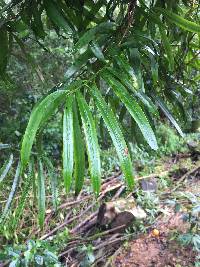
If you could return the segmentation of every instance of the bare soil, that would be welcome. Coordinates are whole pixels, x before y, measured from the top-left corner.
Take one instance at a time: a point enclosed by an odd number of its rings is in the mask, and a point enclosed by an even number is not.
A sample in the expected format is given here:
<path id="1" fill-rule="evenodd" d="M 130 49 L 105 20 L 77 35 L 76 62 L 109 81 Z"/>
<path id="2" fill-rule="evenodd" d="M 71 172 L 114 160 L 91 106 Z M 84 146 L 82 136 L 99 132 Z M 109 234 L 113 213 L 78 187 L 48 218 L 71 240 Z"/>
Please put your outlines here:
<path id="1" fill-rule="evenodd" d="M 152 228 L 148 234 L 141 236 L 137 239 L 130 242 L 123 248 L 119 250 L 119 253 L 115 253 L 112 264 L 109 266 L 124 267 L 166 267 L 170 266 L 177 267 L 191 267 L 195 266 L 195 257 L 197 256 L 197 252 L 194 252 L 190 246 L 186 248 L 178 244 L 176 239 L 175 241 L 173 237 L 177 233 L 186 233 L 189 227 L 188 223 L 184 222 L 183 217 L 183 213 L 176 213 L 170 209 L 167 215 L 163 218 L 159 219 L 157 224 L 153 227 L 159 231 L 159 235 L 155 236 Z M 188 181 L 186 186 L 184 189 L 185 192 L 190 192 L 194 194 L 200 194 L 200 174 L 198 171 L 195 178 Z"/>
<path id="2" fill-rule="evenodd" d="M 194 251 L 190 248 L 185 248 L 178 245 L 177 241 L 173 240 L 169 240 L 172 236 L 173 231 L 176 231 L 184 233 L 188 230 L 188 224 L 184 223 L 182 219 L 182 214 L 180 213 L 175 214 L 171 213 L 167 219 L 163 219 L 157 224 L 156 229 L 159 231 L 159 235 L 155 237 L 152 230 L 150 233 L 128 243 L 128 244 L 115 258 L 112 265 L 118 267 L 160 267 L 175 266 L 173 267 L 181 266 L 190 267 L 194 266 L 195 257 L 196 255 Z"/>

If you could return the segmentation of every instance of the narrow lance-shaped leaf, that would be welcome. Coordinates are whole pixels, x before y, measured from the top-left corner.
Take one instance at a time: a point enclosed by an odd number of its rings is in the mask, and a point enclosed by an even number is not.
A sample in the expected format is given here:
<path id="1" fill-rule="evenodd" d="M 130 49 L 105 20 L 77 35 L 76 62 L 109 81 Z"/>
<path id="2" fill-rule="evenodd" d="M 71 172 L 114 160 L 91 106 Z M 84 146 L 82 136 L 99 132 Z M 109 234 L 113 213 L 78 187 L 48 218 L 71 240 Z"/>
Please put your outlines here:
<path id="1" fill-rule="evenodd" d="M 50 0 L 44 0 L 44 4 L 48 17 L 52 20 L 55 25 L 61 28 L 67 33 L 71 33 L 72 32 L 72 28 L 71 30 L 70 27 L 66 19 L 63 15 L 58 5 L 55 4 L 54 1 Z"/>
<path id="2" fill-rule="evenodd" d="M 78 104 L 82 120 L 85 137 L 88 156 L 89 162 L 89 166 L 92 182 L 93 189 L 96 195 L 98 195 L 100 190 L 101 174 L 100 159 L 100 155 L 98 142 L 97 133 L 95 126 L 95 124 L 90 111 L 88 105 L 80 92 L 78 92 L 77 95 Z"/>
<path id="3" fill-rule="evenodd" d="M 40 38 L 44 39 L 45 37 L 45 32 L 43 26 L 42 19 L 42 15 L 43 9 L 40 9 L 38 5 L 37 6 L 37 2 L 35 2 L 34 5 L 32 12 L 33 12 L 33 17 L 32 28 L 35 34 Z"/>
<path id="4" fill-rule="evenodd" d="M 90 49 L 87 49 L 86 51 L 78 56 L 74 62 L 67 70 L 65 74 L 65 81 L 67 81 L 74 75 L 78 72 L 80 71 L 80 69 L 86 65 L 89 59 L 93 57 L 94 53 L 95 52 Z M 100 47 L 104 46 L 105 43 L 107 38 L 107 35 L 101 35 L 96 42 L 98 41 L 99 47 L 100 50 Z"/>
<path id="5" fill-rule="evenodd" d="M 148 143 L 152 149 L 156 150 L 158 148 L 156 139 L 153 131 L 143 111 L 139 105 L 133 97 L 129 94 L 124 86 L 116 79 L 107 72 L 103 72 L 102 75 L 103 79 L 108 82 L 108 83 L 112 88 L 116 94 L 125 105 L 132 116 L 138 125 L 145 139 Z"/>
<path id="6" fill-rule="evenodd" d="M 126 76 L 125 77 L 121 71 L 120 76 L 119 76 L 118 72 L 117 72 L 112 68 L 108 67 L 107 69 L 113 74 L 111 75 L 113 75 L 119 79 L 120 79 L 120 82 L 126 86 L 136 97 L 140 99 L 143 104 L 148 108 L 149 112 L 153 113 L 157 118 L 159 116 L 157 108 L 150 98 L 144 93 L 140 90 L 140 91 L 135 89 L 134 86 L 134 81 L 130 80 L 130 79 L 128 80 Z"/>
<path id="7" fill-rule="evenodd" d="M 63 121 L 63 175 L 65 188 L 67 192 L 69 192 L 72 181 L 73 165 L 73 145 L 74 141 L 73 126 L 73 113 L 72 108 L 73 100 L 73 96 L 69 96 L 66 101 L 66 105 L 64 110 Z"/>
<path id="8" fill-rule="evenodd" d="M 134 76 L 134 72 L 132 67 L 131 66 L 125 59 L 125 58 L 119 56 L 115 56 L 115 60 L 119 68 L 120 68 L 124 75 L 126 74 L 129 76 L 127 77 L 132 77 Z"/>
<path id="9" fill-rule="evenodd" d="M 188 113 L 187 112 L 184 107 L 184 102 L 182 96 L 175 90 L 166 88 L 166 91 L 165 89 L 164 94 L 166 98 L 173 106 L 173 112 L 176 116 L 177 117 L 181 118 L 182 123 L 183 122 L 185 122 L 189 121 Z"/>
<path id="10" fill-rule="evenodd" d="M 162 8 L 156 8 L 156 10 L 160 11 L 167 19 L 173 23 L 174 23 L 178 26 L 186 30 L 193 32 L 200 33 L 200 25 L 186 19 L 181 16 L 178 15 L 172 12 Z"/>
<path id="11" fill-rule="evenodd" d="M 137 96 L 147 108 L 150 113 L 154 114 L 154 116 L 158 117 L 159 115 L 157 108 L 150 98 L 145 94 L 142 92 L 136 91 L 134 92 L 135 96 Z"/>
<path id="12" fill-rule="evenodd" d="M 12 165 L 13 161 L 13 154 L 11 154 L 8 160 L 5 162 L 0 171 L 0 182 L 2 182 L 8 173 Z"/>
<path id="13" fill-rule="evenodd" d="M 4 73 L 6 68 L 7 63 L 8 51 L 8 39 L 7 30 L 4 28 L 0 28 L 0 75 Z"/>
<path id="14" fill-rule="evenodd" d="M 34 171 L 32 175 L 32 181 L 31 185 L 33 189 L 33 202 L 37 202 L 37 175 Z M 29 163 L 33 166 L 33 170 L 35 165 L 34 163 L 34 159 L 32 158 Z"/>
<path id="15" fill-rule="evenodd" d="M 45 157 L 44 160 L 47 168 L 49 179 L 50 177 L 50 182 L 52 198 L 53 205 L 54 209 L 57 209 L 58 203 L 58 182 L 57 175 L 54 169 L 54 167 L 51 161 L 48 157 Z"/>
<path id="16" fill-rule="evenodd" d="M 79 56 L 76 60 L 67 70 L 65 74 L 65 77 L 64 77 L 66 81 L 69 79 L 84 66 L 93 55 L 92 51 L 88 50 L 87 49 L 84 53 Z"/>
<path id="17" fill-rule="evenodd" d="M 135 74 L 137 78 L 137 89 L 139 89 L 143 91 L 144 91 L 144 84 L 142 75 L 141 66 L 141 56 L 139 51 L 138 48 L 129 48 L 129 60 L 134 70 Z"/>
<path id="18" fill-rule="evenodd" d="M 11 189 L 10 193 L 8 198 L 4 209 L 2 215 L 0 219 L 0 223 L 5 219 L 11 207 L 12 202 L 14 198 L 15 194 L 19 184 L 20 176 L 20 162 L 18 162 L 17 168 L 15 174 L 15 175 Z"/>
<path id="19" fill-rule="evenodd" d="M 161 27 L 159 27 L 161 37 L 165 51 L 169 62 L 170 70 L 173 71 L 174 67 L 174 58 L 172 52 L 172 51 L 169 40 L 165 32 L 165 30 Z"/>
<path id="20" fill-rule="evenodd" d="M 38 211 L 39 209 L 38 219 L 40 227 L 41 228 L 43 228 L 45 216 L 45 179 L 43 171 L 43 167 L 41 159 L 39 159 L 38 166 L 38 175 L 37 179 L 38 193 Z"/>
<path id="21" fill-rule="evenodd" d="M 166 116 L 171 122 L 175 127 L 181 136 L 183 137 L 184 135 L 180 127 L 172 115 L 168 108 L 165 104 L 159 97 L 154 97 L 156 98 L 156 102 L 160 108 Z"/>
<path id="22" fill-rule="evenodd" d="M 73 115 L 74 135 L 74 168 L 75 188 L 75 193 L 76 195 L 79 193 L 82 188 L 84 179 L 85 171 L 85 155 L 83 138 L 81 132 L 78 115 L 77 110 L 76 102 L 74 102 L 73 107 Z"/>
<path id="23" fill-rule="evenodd" d="M 95 84 L 91 88 L 90 92 L 91 96 L 95 99 L 95 102 L 100 113 L 102 117 L 109 132 L 115 147 L 119 158 L 121 167 L 125 177 L 128 185 L 130 189 L 132 189 L 134 185 L 134 181 L 132 164 L 130 158 L 130 157 L 127 146 L 122 133 L 119 125 L 113 112 L 107 105 L 101 94 Z"/>
<path id="24" fill-rule="evenodd" d="M 29 192 L 31 188 L 31 184 L 32 180 L 34 177 L 34 163 L 32 160 L 29 165 L 29 170 L 27 178 L 24 174 L 25 181 L 23 186 L 23 190 L 21 196 L 20 195 L 20 200 L 19 204 L 16 209 L 14 218 L 12 222 L 11 223 L 13 229 L 15 229 L 15 228 L 18 224 L 20 217 L 21 216 L 24 209 L 27 197 Z"/>
<path id="25" fill-rule="evenodd" d="M 98 33 L 105 33 L 113 30 L 115 26 L 115 23 L 111 22 L 103 22 L 98 25 L 90 29 L 83 34 L 79 39 L 75 46 L 76 51 L 77 50 L 86 45 L 89 44 L 90 41 L 95 40 L 97 32 Z"/>
<path id="26" fill-rule="evenodd" d="M 21 156 L 22 168 L 24 168 L 28 161 L 30 156 L 32 146 L 37 132 L 39 128 L 41 123 L 47 120 L 48 118 L 63 100 L 63 96 L 67 93 L 63 91 L 58 91 L 49 95 L 41 102 L 40 102 L 32 112 L 30 117 L 29 122 L 24 135 L 22 145 L 21 152 Z"/>
<path id="27" fill-rule="evenodd" d="M 154 56 L 151 56 L 149 55 L 151 63 L 151 71 L 152 75 L 153 83 L 154 84 L 156 85 L 158 81 L 158 63 L 156 61 Z"/>
<path id="28" fill-rule="evenodd" d="M 67 90 L 60 90 L 53 93 L 49 95 L 36 105 L 32 112 L 23 138 L 21 150 L 21 172 L 23 172 L 26 165 L 28 163 L 32 147 L 36 134 L 38 130 L 49 118 L 52 114 L 66 98 L 68 96 L 72 94 L 79 89 L 82 83 L 81 81 L 77 81 L 68 86 Z"/>
<path id="29" fill-rule="evenodd" d="M 103 0 L 98 0 L 100 1 L 95 1 L 97 2 L 91 1 L 85 2 L 85 6 L 84 6 L 85 8 L 84 13 L 86 13 L 85 19 L 83 23 L 85 28 L 86 28 L 89 23 L 91 23 L 91 20 L 95 21 L 98 19 L 96 18 L 98 15 L 98 17 L 100 16 L 99 12 L 98 12 L 101 7 L 105 4 L 105 1 Z M 90 9 L 90 11 L 88 11 L 88 6 Z M 94 15 L 95 13 L 95 16 Z"/>

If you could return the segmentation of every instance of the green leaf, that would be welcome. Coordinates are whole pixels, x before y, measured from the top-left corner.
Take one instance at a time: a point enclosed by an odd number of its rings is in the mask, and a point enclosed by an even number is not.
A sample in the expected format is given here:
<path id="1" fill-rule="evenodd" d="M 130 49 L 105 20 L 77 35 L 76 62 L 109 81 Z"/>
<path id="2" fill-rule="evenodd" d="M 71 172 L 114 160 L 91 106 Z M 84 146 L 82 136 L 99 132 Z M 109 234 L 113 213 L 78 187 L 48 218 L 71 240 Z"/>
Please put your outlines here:
<path id="1" fill-rule="evenodd" d="M 37 37 L 38 36 L 40 38 L 44 39 L 45 37 L 45 32 L 43 26 L 42 19 L 42 15 L 43 9 L 39 8 L 38 7 L 37 2 L 33 3 L 33 11 L 32 9 L 33 15 L 33 17 L 34 21 L 33 19 L 32 24 L 31 26 L 33 30 Z"/>
<path id="2" fill-rule="evenodd" d="M 141 91 L 135 89 L 134 86 L 134 82 L 129 76 L 129 79 L 128 80 L 126 74 L 125 76 L 122 70 L 120 73 L 120 74 L 115 70 L 113 68 L 107 67 L 107 68 L 116 78 L 120 79 L 120 82 L 126 86 L 132 93 L 133 91 L 134 96 L 138 98 L 148 109 L 149 111 L 157 117 L 159 116 L 159 114 L 157 108 L 151 99 L 144 93 L 140 90 Z M 114 99 L 113 96 L 112 99 Z"/>
<path id="3" fill-rule="evenodd" d="M 29 160 L 31 150 L 36 134 L 42 123 L 48 119 L 63 100 L 63 98 L 66 94 L 66 92 L 64 91 L 58 91 L 49 95 L 33 109 L 24 135 L 22 143 L 21 154 L 22 170 L 24 170 L 24 168 Z"/>
<path id="4" fill-rule="evenodd" d="M 73 146 L 74 141 L 73 124 L 73 114 L 72 107 L 73 101 L 73 97 L 72 95 L 68 97 L 66 101 L 66 105 L 64 110 L 63 121 L 63 175 L 65 188 L 67 192 L 69 192 L 71 185 L 72 181 L 73 165 L 73 150 L 74 144 Z"/>
<path id="5" fill-rule="evenodd" d="M 38 193 L 38 208 L 39 212 L 38 217 L 39 224 L 41 229 L 43 228 L 45 217 L 45 179 L 43 171 L 43 167 L 41 159 L 39 159 L 38 166 L 38 175 L 37 179 Z"/>
<path id="6" fill-rule="evenodd" d="M 100 33 L 104 33 L 112 31 L 114 29 L 115 23 L 111 22 L 103 22 L 85 32 L 79 39 L 75 46 L 75 50 L 77 50 L 86 45 L 88 45 L 91 41 L 96 39 L 96 34 Z"/>
<path id="7" fill-rule="evenodd" d="M 36 202 L 37 202 L 37 183 L 36 179 L 37 181 L 37 176 L 35 172 L 34 171 L 32 177 L 32 181 L 31 185 L 33 189 L 33 201 Z M 30 164 L 32 164 L 34 170 L 34 165 L 35 167 L 34 163 L 34 159 L 32 158 L 29 163 Z"/>
<path id="8" fill-rule="evenodd" d="M 81 87 L 82 83 L 81 81 L 76 81 L 67 87 L 67 90 L 60 90 L 50 94 L 40 102 L 36 105 L 32 112 L 23 138 L 21 150 L 21 171 L 23 172 L 26 165 L 28 163 L 31 152 L 32 146 L 38 130 L 45 123 L 60 104 L 65 101 L 66 97 L 72 94 L 76 91 Z"/>
<path id="9" fill-rule="evenodd" d="M 139 50 L 136 48 L 129 48 L 129 60 L 131 64 L 132 68 L 133 67 L 135 74 L 137 78 L 137 82 L 138 84 L 137 88 L 144 91 L 144 84 L 142 75 L 141 66 L 141 58 Z"/>
<path id="10" fill-rule="evenodd" d="M 0 182 L 2 182 L 8 173 L 12 165 L 13 161 L 13 154 L 11 154 L 9 158 L 3 165 L 0 171 Z"/>
<path id="11" fill-rule="evenodd" d="M 11 223 L 12 227 L 12 229 L 16 229 L 15 228 L 18 224 L 20 218 L 24 209 L 27 197 L 31 187 L 32 178 L 33 179 L 35 174 L 34 173 L 34 164 L 32 160 L 29 165 L 29 172 L 27 177 L 24 176 L 25 180 L 23 187 L 23 190 L 21 194 L 19 203 L 16 209 L 14 217 Z"/>
<path id="12" fill-rule="evenodd" d="M 100 15 L 100 12 L 98 12 L 101 7 L 105 4 L 105 0 L 100 0 L 95 2 L 93 1 L 86 1 L 84 6 L 85 10 L 84 8 L 85 19 L 83 23 L 85 28 L 87 27 L 90 22 L 91 24 L 91 21 L 95 21 L 94 22 L 98 21 L 97 17 L 96 19 L 97 15 L 99 19 Z M 90 9 L 90 11 L 87 10 Z"/>
<path id="13" fill-rule="evenodd" d="M 96 56 L 102 57 L 103 56 L 99 54 L 102 52 L 98 51 L 99 52 L 95 51 L 98 49 L 96 46 L 96 50 L 93 49 L 93 52 L 91 49 L 87 49 L 84 53 L 82 53 L 76 57 L 74 61 L 70 67 L 67 70 L 65 74 L 65 79 L 66 81 L 78 72 L 79 72 L 81 68 L 85 66 L 94 55 L 94 51 L 96 54 Z M 100 38 L 95 39 L 96 44 L 98 44 L 99 48 L 99 49 L 104 46 L 107 39 L 108 38 L 107 35 L 102 35 L 98 37 Z M 98 56 L 97 54 L 98 52 Z M 92 44 L 92 41 L 91 42 Z"/>
<path id="14" fill-rule="evenodd" d="M 121 83 L 125 85 L 129 90 L 134 93 L 137 92 L 137 84 L 135 78 L 134 80 L 135 76 L 133 74 L 132 78 L 127 72 L 125 74 L 125 69 L 121 67 L 120 67 L 119 71 L 117 68 L 117 70 L 113 68 L 109 67 L 105 68 L 108 69 L 111 74 L 121 81 Z M 120 76 L 119 74 L 120 72 Z M 119 100 L 118 101 L 119 103 Z"/>
<path id="15" fill-rule="evenodd" d="M 104 71 L 102 74 L 103 79 L 110 85 L 116 94 L 125 105 L 128 110 L 138 125 L 145 139 L 152 149 L 156 150 L 158 148 L 156 139 L 153 131 L 145 115 L 145 114 L 139 105 L 133 97 L 129 94 L 124 86 L 116 79 L 107 72 L 109 71 Z"/>
<path id="16" fill-rule="evenodd" d="M 135 48 L 137 48 L 141 46 L 144 46 L 144 43 L 149 44 L 147 43 L 153 44 L 156 48 L 157 44 L 156 41 L 148 36 L 147 33 L 147 32 L 140 31 L 138 30 L 134 30 L 133 35 L 132 35 L 125 40 L 127 41 L 122 44 L 122 47 L 125 46 L 129 47 L 129 44 L 134 44 L 135 46 Z"/>
<path id="17" fill-rule="evenodd" d="M 117 64 L 120 69 L 120 75 L 122 70 L 123 72 L 123 73 L 128 75 L 128 77 L 126 78 L 131 77 L 135 74 L 132 73 L 134 72 L 133 69 L 129 63 L 123 58 L 119 56 L 115 56 L 115 60 Z"/>
<path id="18" fill-rule="evenodd" d="M 51 161 L 48 157 L 44 157 L 44 160 L 47 168 L 49 179 L 50 177 L 50 182 L 52 198 L 53 206 L 55 210 L 57 210 L 58 202 L 58 182 L 57 175 L 54 169 L 54 167 Z"/>
<path id="19" fill-rule="evenodd" d="M 44 4 L 46 11 L 46 12 L 48 16 L 52 21 L 55 25 L 61 28 L 67 33 L 71 33 L 72 31 L 66 19 L 63 15 L 62 12 L 57 4 L 52 0 L 44 0 Z"/>
<path id="20" fill-rule="evenodd" d="M 0 28 L 0 75 L 4 73 L 6 69 L 7 64 L 8 52 L 8 38 L 7 31 L 4 27 Z"/>
<path id="21" fill-rule="evenodd" d="M 149 54 L 149 56 L 151 63 L 151 69 L 153 84 L 156 85 L 158 81 L 158 64 L 155 59 L 155 57 Z"/>
<path id="22" fill-rule="evenodd" d="M 200 25 L 195 23 L 195 22 L 190 21 L 172 12 L 162 8 L 156 8 L 156 10 L 160 11 L 170 22 L 174 23 L 178 26 L 184 29 L 185 30 L 193 32 L 200 33 Z"/>
<path id="23" fill-rule="evenodd" d="M 97 58 L 102 61 L 105 61 L 105 59 L 101 49 L 98 44 L 99 43 L 97 43 L 93 41 L 90 43 L 90 47 L 92 51 L 96 58 Z"/>
<path id="24" fill-rule="evenodd" d="M 165 51 L 169 62 L 170 70 L 173 71 L 174 69 L 174 58 L 172 52 L 171 46 L 168 38 L 165 31 L 162 27 L 159 27 L 161 37 Z"/>
<path id="25" fill-rule="evenodd" d="M 157 108 L 153 102 L 145 93 L 137 91 L 133 92 L 135 95 L 136 96 L 140 99 L 142 103 L 146 106 L 150 113 L 154 114 L 154 116 L 158 117 L 159 115 Z"/>
<path id="26" fill-rule="evenodd" d="M 87 50 L 87 51 L 80 55 L 75 61 L 67 70 L 65 74 L 65 80 L 68 80 L 70 78 L 84 66 L 93 55 L 92 51 Z"/>
<path id="27" fill-rule="evenodd" d="M 81 131 L 78 115 L 77 109 L 76 102 L 74 102 L 73 107 L 73 114 L 74 136 L 74 140 L 79 140 L 74 142 L 74 168 L 75 188 L 75 194 L 77 195 L 80 191 L 82 189 L 85 173 L 85 155 L 83 137 Z"/>
<path id="28" fill-rule="evenodd" d="M 75 28 L 78 28 L 78 24 L 77 21 L 79 21 L 79 17 L 78 19 L 77 16 L 75 12 L 76 11 L 72 9 L 66 1 L 56 1 L 56 6 L 59 12 L 64 18 L 68 25 L 75 34 L 77 34 L 74 32 L 78 29 Z M 70 33 L 70 30 L 69 31 Z"/>
<path id="29" fill-rule="evenodd" d="M 166 116 L 171 122 L 175 127 L 181 136 L 183 137 L 184 135 L 180 127 L 172 115 L 168 108 L 165 104 L 159 97 L 155 97 L 156 102 L 160 108 Z"/>
<path id="30" fill-rule="evenodd" d="M 132 66 L 134 70 L 136 75 L 138 75 L 140 71 L 141 63 L 141 59 L 139 50 L 136 48 L 130 48 L 129 50 L 130 56 L 129 54 L 130 62 L 131 64 L 132 62 Z"/>
<path id="31" fill-rule="evenodd" d="M 93 189 L 97 197 L 100 191 L 101 177 L 100 156 L 98 141 L 96 127 L 95 129 L 95 124 L 90 111 L 87 103 L 80 92 L 77 93 L 77 98 L 79 109 L 81 115 L 83 127 L 84 130 L 86 143 L 89 162 L 89 167 L 92 181 Z"/>
<path id="32" fill-rule="evenodd" d="M 121 167 L 125 177 L 128 185 L 130 189 L 132 189 L 134 185 L 133 169 L 130 157 L 126 143 L 117 120 L 113 112 L 107 104 L 96 86 L 97 85 L 93 85 L 90 89 L 90 93 L 94 99 L 100 114 L 102 117 L 109 132 L 117 152 L 120 162 Z"/>
<path id="33" fill-rule="evenodd" d="M 173 107 L 173 111 L 176 116 L 182 119 L 180 120 L 185 123 L 188 121 L 189 121 L 189 115 L 185 109 L 183 104 L 184 102 L 183 98 L 180 93 L 179 93 L 175 90 L 167 88 L 164 90 L 164 94 L 167 100 L 171 103 Z"/>
<path id="34" fill-rule="evenodd" d="M 4 209 L 2 215 L 0 219 L 0 223 L 2 223 L 2 219 L 3 220 L 5 219 L 7 215 L 10 210 L 11 206 L 13 200 L 17 189 L 19 184 L 20 178 L 20 162 L 18 162 L 17 168 L 15 174 L 15 175 L 11 189 L 10 193 L 8 198 Z"/>

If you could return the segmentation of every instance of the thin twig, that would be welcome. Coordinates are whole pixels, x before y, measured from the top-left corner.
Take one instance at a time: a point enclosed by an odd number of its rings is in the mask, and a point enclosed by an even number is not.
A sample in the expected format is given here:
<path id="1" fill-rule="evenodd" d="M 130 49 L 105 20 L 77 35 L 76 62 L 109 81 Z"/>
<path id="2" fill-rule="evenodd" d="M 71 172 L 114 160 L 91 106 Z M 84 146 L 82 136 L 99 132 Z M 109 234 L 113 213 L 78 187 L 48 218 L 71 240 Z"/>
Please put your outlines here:
<path id="1" fill-rule="evenodd" d="M 113 185 L 114 184 L 112 183 L 117 181 L 119 176 L 114 178 L 112 178 L 114 179 L 102 185 L 105 186 L 106 184 L 106 187 L 104 191 L 102 192 L 101 193 L 99 198 L 93 203 L 86 208 L 83 212 L 76 216 L 64 222 L 53 229 L 48 233 L 44 235 L 39 239 L 42 240 L 43 240 L 55 234 L 56 232 L 72 222 L 81 218 L 99 202 L 107 193 L 115 189 L 120 188 L 119 191 L 117 191 L 116 195 L 113 197 L 114 199 L 119 196 L 124 189 L 124 186 L 122 181 L 119 181 L 117 184 Z M 79 229 L 85 225 L 88 221 L 96 216 L 97 212 L 95 212 L 74 228 L 70 231 L 73 231 L 70 233 L 74 233 Z M 84 198 L 70 202 L 62 204 L 59 208 L 62 208 L 74 205 L 79 203 L 82 201 L 89 199 L 92 196 L 86 196 Z M 151 174 L 147 176 L 137 177 L 136 176 L 136 180 L 147 179 L 154 177 L 155 177 L 168 173 L 167 171 L 156 174 Z M 109 186 L 110 184 L 110 188 Z"/>
<path id="2" fill-rule="evenodd" d="M 91 198 L 93 196 L 89 195 L 87 196 L 86 196 L 82 198 L 80 198 L 76 200 L 71 202 L 67 202 L 62 204 L 57 208 L 60 209 L 61 209 L 71 206 L 78 204 L 83 201 L 85 201 Z"/>
<path id="3" fill-rule="evenodd" d="M 75 233 L 82 227 L 86 224 L 96 216 L 97 216 L 98 212 L 97 210 L 96 212 L 95 212 L 90 215 L 83 221 L 71 230 L 70 229 L 70 233 L 74 234 Z"/>
<path id="4" fill-rule="evenodd" d="M 123 237 L 116 238 L 112 240 L 108 241 L 110 240 L 105 240 L 107 241 L 103 242 L 92 249 L 95 250 L 93 251 L 98 250 L 105 247 L 106 246 L 108 246 L 116 243 L 121 242 L 127 239 L 127 236 L 121 236 Z"/>
<path id="5" fill-rule="evenodd" d="M 137 177 L 135 179 L 136 181 L 140 180 L 153 178 L 163 176 L 161 175 L 165 175 L 169 173 L 169 171 L 165 171 L 158 173 L 154 173 L 149 175 Z"/>
<path id="6" fill-rule="evenodd" d="M 123 184 L 116 193 L 113 198 L 113 200 L 117 199 L 121 194 L 124 190 L 125 188 L 125 187 Z"/>
<path id="7" fill-rule="evenodd" d="M 72 223 L 73 221 L 78 219 L 80 218 L 91 209 L 95 206 L 97 202 L 92 203 L 89 207 L 88 205 L 88 208 L 83 211 L 83 212 L 67 221 L 64 222 L 60 225 L 56 227 L 48 233 L 44 235 L 39 239 L 42 240 L 43 240 L 49 237 L 50 236 L 51 236 L 59 230 L 61 229 L 68 224 Z M 97 201 L 98 201 L 102 198 L 100 196 Z"/>

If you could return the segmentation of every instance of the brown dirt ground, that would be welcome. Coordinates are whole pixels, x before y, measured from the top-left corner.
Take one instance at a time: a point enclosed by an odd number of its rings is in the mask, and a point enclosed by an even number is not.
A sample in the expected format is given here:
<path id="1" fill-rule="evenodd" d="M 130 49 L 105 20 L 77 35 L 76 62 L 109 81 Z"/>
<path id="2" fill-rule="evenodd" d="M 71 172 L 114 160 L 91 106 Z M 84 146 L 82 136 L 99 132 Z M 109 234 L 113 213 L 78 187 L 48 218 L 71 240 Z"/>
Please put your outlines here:
<path id="1" fill-rule="evenodd" d="M 175 213 L 171 210 L 169 210 L 168 214 L 163 218 L 159 220 L 154 229 L 159 229 L 159 236 L 155 237 L 152 231 L 147 235 L 144 235 L 135 240 L 129 242 L 126 248 L 120 249 L 119 251 L 113 259 L 112 266 L 121 267 L 187 267 L 195 267 L 195 257 L 196 255 L 192 248 L 185 248 L 177 243 L 177 241 L 172 239 L 173 233 L 186 233 L 190 225 L 182 220 L 183 214 L 179 213 Z M 186 186 L 184 190 L 186 192 L 190 192 L 194 194 L 200 194 L 200 174 L 198 170 L 193 176 L 193 180 L 189 179 Z"/>
<path id="2" fill-rule="evenodd" d="M 121 267 L 156 267 L 181 266 L 190 267 L 194 266 L 195 254 L 190 248 L 188 249 L 179 246 L 176 241 L 170 240 L 170 236 L 173 231 L 178 231 L 184 233 L 186 232 L 189 226 L 183 222 L 181 213 L 176 214 L 172 213 L 167 219 L 163 219 L 155 226 L 159 231 L 159 237 L 153 237 L 152 231 L 147 235 L 142 236 L 136 240 L 132 241 L 128 244 L 128 248 L 122 250 L 115 258 L 113 262 L 112 266 Z"/>

